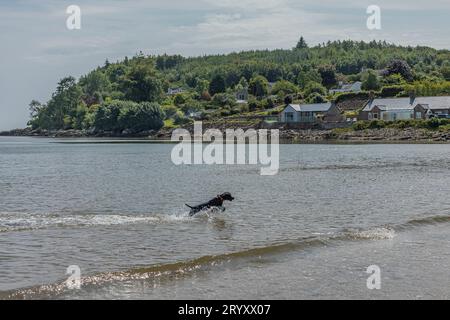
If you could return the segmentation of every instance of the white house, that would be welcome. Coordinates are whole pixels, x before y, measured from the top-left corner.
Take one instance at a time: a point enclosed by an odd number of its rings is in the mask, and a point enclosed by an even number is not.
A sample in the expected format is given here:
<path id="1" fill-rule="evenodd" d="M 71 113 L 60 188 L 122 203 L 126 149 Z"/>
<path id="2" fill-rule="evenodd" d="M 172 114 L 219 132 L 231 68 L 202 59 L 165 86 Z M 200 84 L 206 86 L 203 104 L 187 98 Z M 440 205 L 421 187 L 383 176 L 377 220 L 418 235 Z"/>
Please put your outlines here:
<path id="1" fill-rule="evenodd" d="M 414 119 L 426 119 L 432 117 L 450 117 L 450 96 L 434 97 L 418 97 L 410 96 L 412 97 L 392 98 L 381 98 L 369 100 L 358 116 L 360 120 L 381 120 L 390 121 Z"/>
<path id="2" fill-rule="evenodd" d="M 348 84 L 344 84 L 341 82 L 340 81 L 339 88 L 331 89 L 330 90 L 331 95 L 332 94 L 339 93 L 356 92 L 354 93 L 361 92 L 362 90 L 362 82 L 358 82 L 360 81 Z"/>
<path id="3" fill-rule="evenodd" d="M 329 103 L 311 104 L 305 104 L 301 105 L 289 104 L 280 114 L 280 122 L 287 123 L 314 123 L 321 120 L 330 121 L 341 121 L 342 117 L 339 108 L 333 103 L 327 102 Z"/>
<path id="4" fill-rule="evenodd" d="M 180 87 L 176 87 L 178 88 L 169 88 L 167 92 L 168 95 L 173 95 L 178 94 L 183 92 L 183 89 Z"/>
<path id="5" fill-rule="evenodd" d="M 235 93 L 235 97 L 237 101 L 238 104 L 243 104 L 247 103 L 247 101 L 249 96 L 248 92 L 248 88 L 241 88 L 243 89 L 238 89 Z"/>

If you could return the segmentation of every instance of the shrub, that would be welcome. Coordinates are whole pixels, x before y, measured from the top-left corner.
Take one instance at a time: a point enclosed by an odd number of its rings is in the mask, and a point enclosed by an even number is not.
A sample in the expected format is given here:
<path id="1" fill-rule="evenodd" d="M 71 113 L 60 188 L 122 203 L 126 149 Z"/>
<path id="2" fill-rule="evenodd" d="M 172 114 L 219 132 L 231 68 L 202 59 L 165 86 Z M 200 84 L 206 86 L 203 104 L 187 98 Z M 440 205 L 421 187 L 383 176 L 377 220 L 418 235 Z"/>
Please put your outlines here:
<path id="1" fill-rule="evenodd" d="M 374 129 L 385 128 L 386 126 L 386 122 L 381 120 L 373 120 L 369 122 L 367 121 L 358 121 L 355 123 L 352 126 L 355 131 L 359 131 L 369 129 Z"/>
<path id="2" fill-rule="evenodd" d="M 236 100 L 234 96 L 234 95 L 229 94 L 225 93 L 219 93 L 213 96 L 213 104 L 217 105 L 215 106 L 223 107 L 227 105 L 231 106 L 235 106 L 236 104 Z"/>
<path id="3" fill-rule="evenodd" d="M 398 85 L 393 85 L 395 86 L 386 86 L 381 89 L 380 96 L 383 97 L 394 97 L 398 95 L 404 91 L 406 87 Z"/>
<path id="4" fill-rule="evenodd" d="M 165 119 L 168 119 L 173 118 L 173 117 L 176 113 L 178 110 L 175 106 L 169 105 L 167 106 L 163 106 L 162 108 L 165 114 Z"/>
<path id="5" fill-rule="evenodd" d="M 307 101 L 307 103 L 315 104 L 327 102 L 327 101 L 325 97 L 318 93 L 311 93 L 313 94 L 309 95 L 306 101 Z"/>
<path id="6" fill-rule="evenodd" d="M 321 94 L 319 95 L 325 96 L 327 93 L 327 89 L 322 85 L 318 83 L 314 82 L 311 82 L 306 85 L 304 93 L 307 96 L 309 96 L 314 93 Z"/>
<path id="7" fill-rule="evenodd" d="M 431 118 L 433 119 L 426 120 L 426 125 L 428 128 L 435 129 L 439 127 L 439 126 L 444 122 L 440 120 L 442 119 L 435 118 Z"/>
<path id="8" fill-rule="evenodd" d="M 164 113 L 159 105 L 155 103 L 143 102 L 138 104 L 130 101 L 111 101 L 110 103 L 99 106 L 96 111 L 94 116 L 93 123 L 94 127 L 98 130 L 111 131 L 120 131 L 126 129 L 128 129 L 134 132 L 139 132 L 147 130 L 159 130 L 163 125 Z"/>
<path id="9" fill-rule="evenodd" d="M 368 99 L 369 97 L 369 92 L 363 91 L 362 92 L 354 93 L 356 92 L 342 93 L 338 94 L 335 100 L 336 103 L 340 103 L 349 100 L 356 99 Z"/>
<path id="10" fill-rule="evenodd" d="M 130 107 L 136 104 L 130 101 L 119 101 L 115 100 L 108 103 L 104 103 L 98 107 L 95 113 L 94 122 L 94 126 L 97 130 L 112 131 L 116 131 L 121 129 L 119 124 L 118 119 L 121 109 Z"/>
<path id="11" fill-rule="evenodd" d="M 284 103 L 287 105 L 292 104 L 293 102 L 293 96 L 291 95 L 286 95 L 284 99 Z"/>
<path id="12" fill-rule="evenodd" d="M 164 113 L 161 108 L 157 103 L 143 102 L 142 103 L 129 105 L 125 108 L 121 109 L 118 119 L 119 124 L 120 128 L 130 130 L 134 132 L 140 132 L 150 130 L 157 130 L 161 129 L 164 125 L 163 118 L 164 120 Z"/>
<path id="13" fill-rule="evenodd" d="M 395 122 L 394 122 L 392 126 L 396 128 L 403 129 L 417 126 L 414 120 L 400 120 Z"/>
<path id="14" fill-rule="evenodd" d="M 249 108 L 248 104 L 243 104 L 239 106 L 239 109 L 240 113 L 245 113 L 249 112 Z"/>
<path id="15" fill-rule="evenodd" d="M 367 129 L 369 124 L 367 121 L 358 121 L 354 123 L 353 126 L 352 126 L 355 131 L 361 131 Z"/>
<path id="16" fill-rule="evenodd" d="M 185 116 L 183 112 L 179 111 L 178 110 L 174 116 L 173 115 L 174 123 L 174 124 L 179 125 L 185 124 L 185 123 L 189 122 L 189 119 L 186 117 Z"/>
<path id="17" fill-rule="evenodd" d="M 368 127 L 370 129 L 376 129 L 385 128 L 386 126 L 386 122 L 382 120 L 371 120 Z"/>
<path id="18" fill-rule="evenodd" d="M 177 106 L 179 106 L 185 103 L 186 103 L 187 97 L 185 95 L 181 94 L 177 94 L 174 99 L 174 104 Z"/>

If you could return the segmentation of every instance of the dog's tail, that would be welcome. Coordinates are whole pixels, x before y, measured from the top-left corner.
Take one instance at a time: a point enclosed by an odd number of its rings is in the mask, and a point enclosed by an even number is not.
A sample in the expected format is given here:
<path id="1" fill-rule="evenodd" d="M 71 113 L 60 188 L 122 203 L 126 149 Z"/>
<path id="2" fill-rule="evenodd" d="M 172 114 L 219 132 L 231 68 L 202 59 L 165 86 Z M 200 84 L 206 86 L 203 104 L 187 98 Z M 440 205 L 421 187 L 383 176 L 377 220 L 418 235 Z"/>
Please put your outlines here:
<path id="1" fill-rule="evenodd" d="M 195 208 L 187 204 L 184 204 L 191 209 L 193 209 Z"/>

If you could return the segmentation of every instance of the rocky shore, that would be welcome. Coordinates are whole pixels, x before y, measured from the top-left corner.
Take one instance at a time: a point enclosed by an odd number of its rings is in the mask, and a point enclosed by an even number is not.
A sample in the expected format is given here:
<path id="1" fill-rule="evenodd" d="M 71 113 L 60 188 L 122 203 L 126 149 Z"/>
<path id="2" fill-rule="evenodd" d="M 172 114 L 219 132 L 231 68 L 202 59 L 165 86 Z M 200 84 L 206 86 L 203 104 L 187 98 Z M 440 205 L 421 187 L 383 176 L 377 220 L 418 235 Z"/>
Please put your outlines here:
<path id="1" fill-rule="evenodd" d="M 170 139 L 171 130 L 149 131 L 145 131 L 136 133 L 125 130 L 121 132 L 117 132 L 103 131 L 97 132 L 86 130 L 39 130 L 41 129 L 33 130 L 30 128 L 23 129 L 15 129 L 10 131 L 6 131 L 0 132 L 0 136 L 13 136 L 36 137 L 63 138 L 150 138 L 148 137 L 157 138 L 161 138 L 163 139 L 167 137 Z"/>
<path id="2" fill-rule="evenodd" d="M 358 131 L 348 130 L 283 130 L 280 134 L 280 139 L 284 141 L 303 142 L 337 141 L 360 142 L 442 142 L 450 142 L 450 132 L 434 131 L 424 129 L 408 128 L 403 129 L 385 128 L 380 129 L 370 129 Z"/>
<path id="3" fill-rule="evenodd" d="M 450 131 L 434 131 L 425 129 L 409 128 L 402 129 L 388 128 L 381 129 L 369 129 L 360 131 L 335 129 L 333 130 L 320 130 L 312 129 L 308 130 L 290 129 L 284 129 L 280 130 L 280 140 L 285 143 L 318 142 L 401 142 L 407 143 L 424 142 L 434 143 L 443 142 L 450 142 Z M 148 131 L 135 133 L 124 131 L 119 133 L 107 132 L 93 132 L 81 130 L 60 130 L 56 131 L 38 130 L 27 129 L 18 129 L 4 132 L 0 132 L 0 136 L 17 136 L 40 137 L 63 138 L 132 138 L 151 139 L 170 140 L 171 136 L 172 130 L 168 129 L 163 129 L 159 131 Z"/>

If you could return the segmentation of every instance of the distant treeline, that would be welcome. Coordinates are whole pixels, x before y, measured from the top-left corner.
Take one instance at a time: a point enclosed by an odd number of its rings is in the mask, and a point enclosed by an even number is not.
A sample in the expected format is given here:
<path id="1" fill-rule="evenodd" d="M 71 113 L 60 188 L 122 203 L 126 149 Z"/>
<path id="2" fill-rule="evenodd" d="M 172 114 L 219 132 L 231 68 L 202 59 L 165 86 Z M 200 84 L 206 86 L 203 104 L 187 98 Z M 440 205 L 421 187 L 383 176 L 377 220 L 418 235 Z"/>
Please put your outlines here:
<path id="1" fill-rule="evenodd" d="M 45 129 L 86 129 L 110 131 L 128 130 L 133 131 L 158 130 L 165 124 L 180 125 L 190 121 L 194 117 L 217 117 L 271 108 L 279 104 L 296 100 L 312 103 L 317 103 L 338 98 L 329 94 L 329 89 L 335 87 L 340 82 L 362 81 L 364 91 L 376 91 L 388 96 L 405 95 L 412 91 L 419 95 L 433 95 L 450 94 L 450 51 L 421 47 L 404 47 L 382 42 L 335 41 L 309 47 L 302 37 L 296 47 L 290 50 L 266 50 L 188 58 L 177 55 L 146 56 L 141 53 L 114 63 L 107 61 L 101 66 L 77 80 L 72 77 L 62 78 L 48 103 L 43 104 L 35 100 L 30 103 L 31 116 L 30 127 Z M 248 95 L 248 104 L 236 104 L 236 91 L 246 91 Z M 167 91 L 172 88 L 180 88 L 180 93 L 168 96 Z"/>

